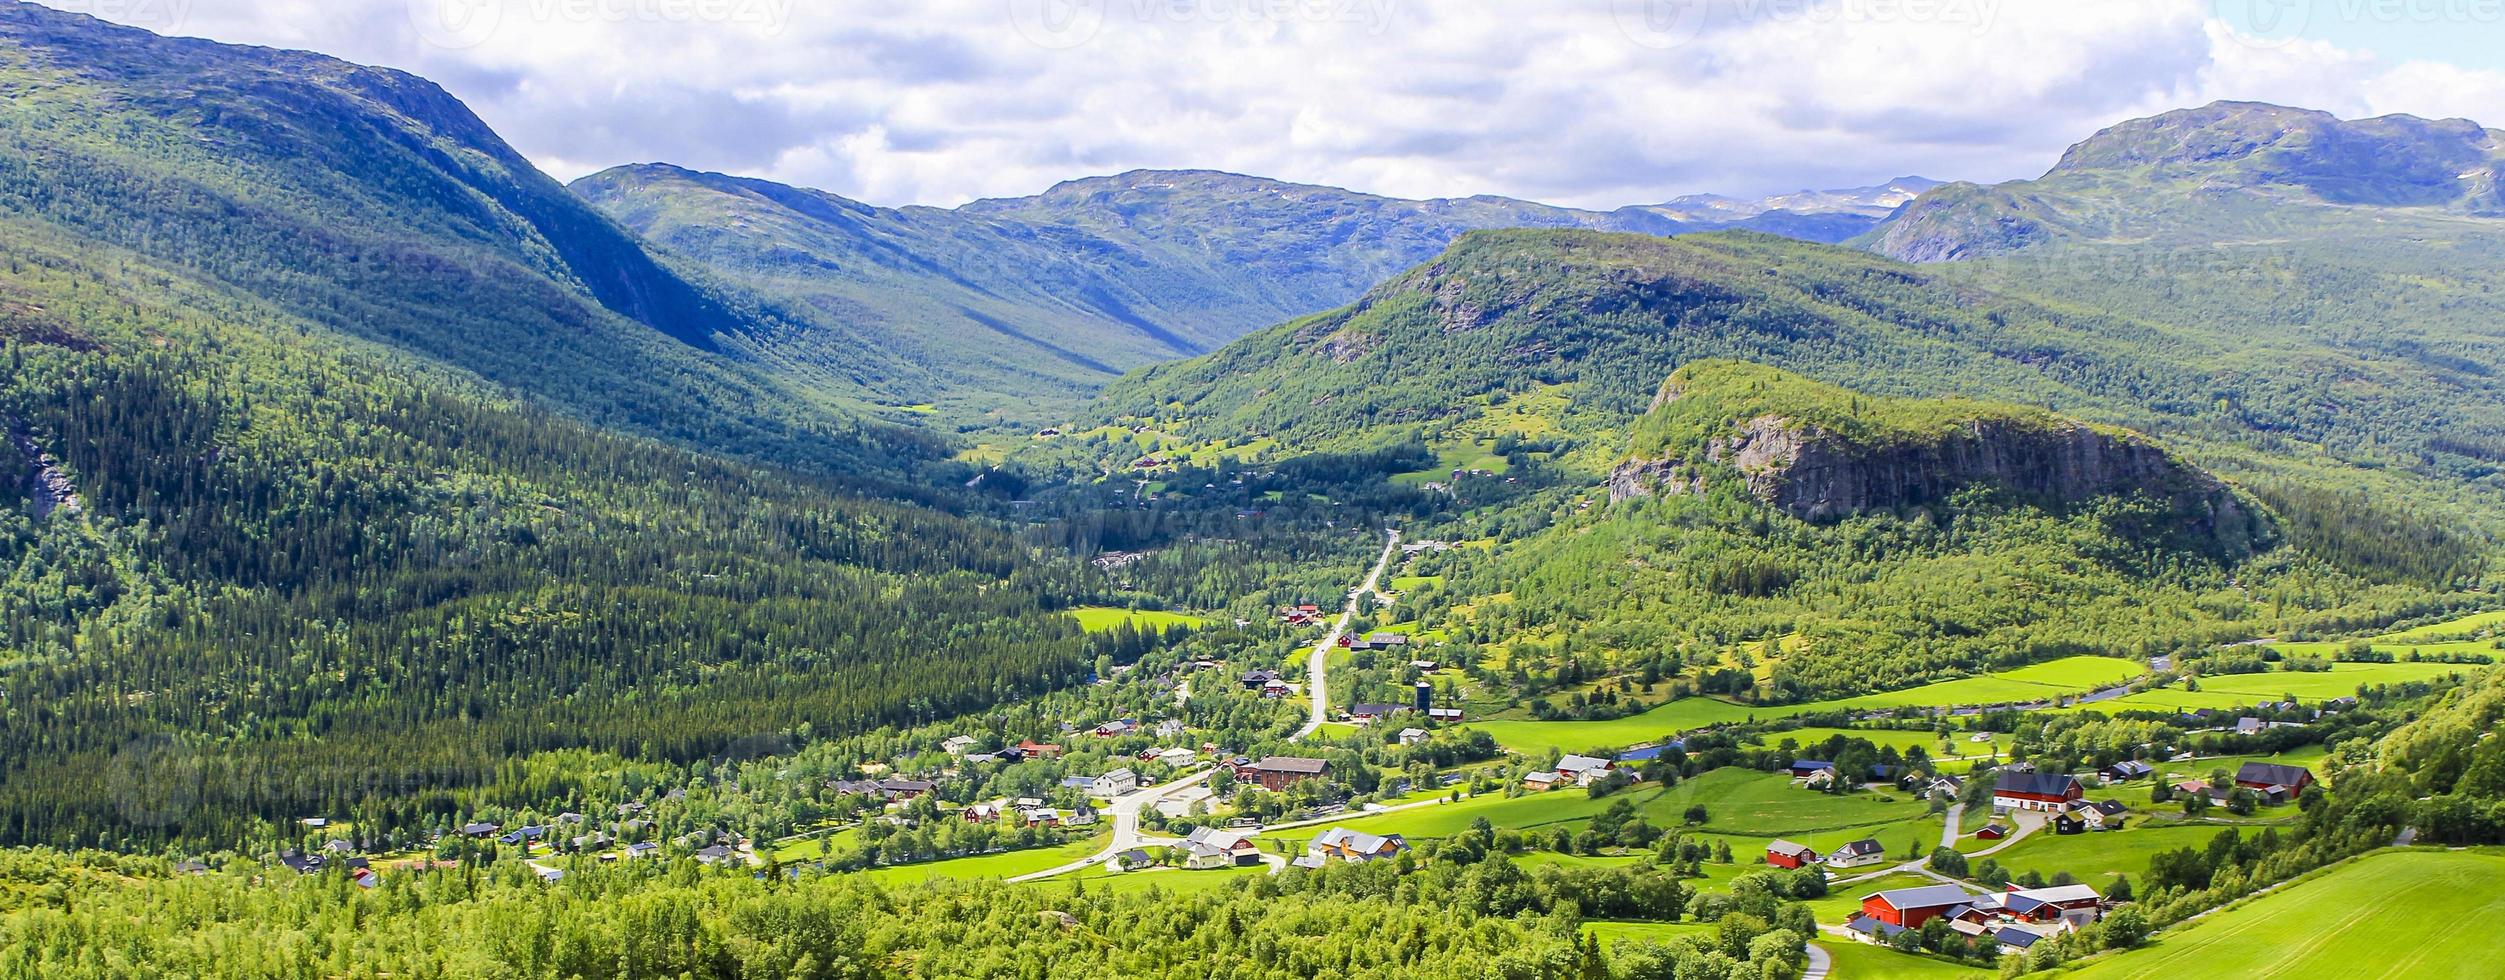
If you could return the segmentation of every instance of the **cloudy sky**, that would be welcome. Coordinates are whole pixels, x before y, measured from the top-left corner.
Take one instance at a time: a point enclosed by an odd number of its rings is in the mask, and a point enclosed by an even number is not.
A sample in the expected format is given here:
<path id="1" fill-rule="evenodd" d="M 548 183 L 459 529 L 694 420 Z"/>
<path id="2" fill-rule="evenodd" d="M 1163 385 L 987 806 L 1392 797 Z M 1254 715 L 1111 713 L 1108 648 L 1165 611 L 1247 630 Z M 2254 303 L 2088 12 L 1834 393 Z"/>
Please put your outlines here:
<path id="1" fill-rule="evenodd" d="M 42 0 L 165 33 L 313 50 L 413 71 L 444 84 L 553 175 L 568 179 L 618 163 L 657 161 L 799 183 L 882 204 L 940 204 L 1036 192 L 1061 179 L 1145 167 L 1207 167 L 1419 198 L 1489 193 L 1593 207 L 1655 202 L 1700 190 L 1750 194 L 1870 183 L 1903 173 L 1990 181 L 2038 175 L 2068 143 L 2120 119 L 2228 97 L 2298 104 L 2352 116 L 2397 112 L 2505 120 L 2505 0 Z"/>

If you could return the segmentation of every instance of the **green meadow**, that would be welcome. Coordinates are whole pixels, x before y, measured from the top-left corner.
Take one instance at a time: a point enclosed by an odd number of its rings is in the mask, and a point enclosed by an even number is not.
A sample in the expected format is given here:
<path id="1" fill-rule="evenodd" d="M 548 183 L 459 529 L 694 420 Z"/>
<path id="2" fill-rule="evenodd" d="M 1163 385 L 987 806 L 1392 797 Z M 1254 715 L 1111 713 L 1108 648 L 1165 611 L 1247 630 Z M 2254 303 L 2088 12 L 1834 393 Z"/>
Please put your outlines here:
<path id="1" fill-rule="evenodd" d="M 1991 980 L 1996 974 L 1992 971 L 1964 965 L 1929 956 L 1900 953 L 1890 949 L 1839 939 L 1820 939 L 1816 945 L 1830 953 L 1833 965 L 1830 977 L 1834 980 Z"/>
<path id="2" fill-rule="evenodd" d="M 2497 940 L 2487 926 L 2505 915 L 2505 855 L 2490 849 L 2477 851 L 2399 851 L 2369 855 L 2219 913 L 2161 934 L 2150 946 L 2095 960 L 2064 976 L 2087 980 L 2149 980 L 2185 977 L 2303 977 L 2312 980 L 2366 980 L 2370 978 L 2492 978 L 2498 976 Z"/>
<path id="3" fill-rule="evenodd" d="M 1007 878 L 1045 870 L 1088 857 L 1102 850 L 1110 840 L 1110 834 L 1100 834 L 1089 838 L 1053 847 L 1020 850 L 871 869 L 863 873 L 883 884 L 901 884 L 940 878 Z"/>
<path id="4" fill-rule="evenodd" d="M 1945 707 L 2039 700 L 2081 694 L 2126 680 L 2146 671 L 2139 662 L 2117 658 L 2084 656 L 2062 659 L 1982 676 L 1956 679 L 1903 690 L 1829 701 L 1791 705 L 1747 706 L 1712 698 L 1689 698 L 1664 704 L 1637 715 L 1605 721 L 1492 720 L 1471 723 L 1514 751 L 1536 754 L 1552 751 L 1582 751 L 1638 744 L 1713 725 L 1835 711 L 1860 711 L 1907 707 Z"/>
<path id="5" fill-rule="evenodd" d="M 1085 631 L 1091 633 L 1109 632 L 1127 623 L 1141 630 L 1160 629 L 1176 626 L 1198 627 L 1208 625 L 1211 621 L 1203 617 L 1173 612 L 1152 610 L 1133 610 L 1104 607 L 1079 607 L 1068 611 L 1068 615 L 1076 619 Z"/>

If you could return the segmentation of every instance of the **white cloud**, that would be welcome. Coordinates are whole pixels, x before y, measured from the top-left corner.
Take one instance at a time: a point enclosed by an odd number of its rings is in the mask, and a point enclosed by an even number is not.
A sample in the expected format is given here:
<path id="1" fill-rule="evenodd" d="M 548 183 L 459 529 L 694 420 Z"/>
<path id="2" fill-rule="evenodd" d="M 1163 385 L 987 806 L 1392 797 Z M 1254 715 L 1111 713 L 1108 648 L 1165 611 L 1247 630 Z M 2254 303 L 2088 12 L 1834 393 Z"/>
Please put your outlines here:
<path id="1" fill-rule="evenodd" d="M 2353 113 L 2395 111 L 2477 116 L 2505 96 L 2505 76 L 2422 62 L 2392 64 L 2316 41 L 2249 43 L 2217 24 L 2209 0 L 1212 0 L 54 0 L 153 29 L 319 50 L 438 79 L 541 165 L 564 179 L 610 164 L 656 160 L 790 181 L 882 203 L 953 204 L 976 197 L 1031 193 L 1057 180 L 1138 167 L 1210 167 L 1412 197 L 1495 193 L 1597 207 L 1651 201 L 1702 190 L 1759 193 L 1872 181 L 1904 173 L 1991 181 L 2038 174 L 2069 143 L 2121 119 L 2222 97 L 2278 101 Z"/>

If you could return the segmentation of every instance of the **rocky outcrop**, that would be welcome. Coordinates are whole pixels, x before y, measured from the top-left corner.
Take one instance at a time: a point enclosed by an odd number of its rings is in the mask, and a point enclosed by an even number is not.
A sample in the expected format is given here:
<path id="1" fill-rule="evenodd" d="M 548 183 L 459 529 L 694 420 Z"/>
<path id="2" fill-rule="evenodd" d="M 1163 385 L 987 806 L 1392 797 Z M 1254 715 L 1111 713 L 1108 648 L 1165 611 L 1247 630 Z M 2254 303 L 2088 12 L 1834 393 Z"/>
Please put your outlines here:
<path id="1" fill-rule="evenodd" d="M 2249 555 L 2269 533 L 2267 524 L 2231 489 L 2207 473 L 2180 462 L 2145 439 L 2066 420 L 1982 418 L 1932 440 L 1864 447 L 1779 416 L 1762 416 L 1736 424 L 1729 435 L 1708 442 L 1702 460 L 1736 474 L 1752 495 L 1798 519 L 1820 523 L 1871 512 L 1897 512 L 1942 505 L 1962 489 L 1997 486 L 2032 504 L 2061 508 L 2111 496 L 2145 495 L 2165 503 L 2169 527 L 2151 529 L 2229 556 Z M 1619 466 L 1608 481 L 1611 499 L 1698 492 L 1708 483 L 1708 469 L 1690 459 L 1637 459 Z"/>
<path id="2" fill-rule="evenodd" d="M 40 519 L 55 513 L 77 514 L 83 506 L 74 483 L 51 454 L 41 448 L 18 420 L 0 415 L 0 431 L 5 431 L 7 439 L 19 462 L 17 483 L 29 501 L 34 516 Z"/>

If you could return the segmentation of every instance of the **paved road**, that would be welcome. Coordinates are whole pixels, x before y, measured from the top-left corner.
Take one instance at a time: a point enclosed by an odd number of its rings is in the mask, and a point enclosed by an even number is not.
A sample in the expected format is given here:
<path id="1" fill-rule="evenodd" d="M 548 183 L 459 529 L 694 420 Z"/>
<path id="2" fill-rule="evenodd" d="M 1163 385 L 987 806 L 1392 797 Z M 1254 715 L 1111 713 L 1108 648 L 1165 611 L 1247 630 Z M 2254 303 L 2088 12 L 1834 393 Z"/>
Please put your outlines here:
<path id="1" fill-rule="evenodd" d="M 1953 848 L 1961 833 L 1961 822 L 1964 803 L 1958 803 L 1950 806 L 1944 813 L 1944 827 L 1940 847 Z"/>
<path id="2" fill-rule="evenodd" d="M 2030 811 L 2015 811 L 2009 816 L 2016 829 L 2009 837 L 1990 847 L 1966 855 L 1970 859 L 1993 855 L 2019 842 L 2046 825 L 2047 819 L 2043 814 Z M 1898 873 L 1910 872 L 1929 875 L 1927 857 L 1829 882 L 1832 888 L 1874 880 Z M 1952 809 L 1948 833 L 1944 834 L 1944 846 L 1953 846 L 1958 813 L 1962 810 L 1961 806 Z"/>
<path id="3" fill-rule="evenodd" d="M 1387 543 L 1378 561 L 1360 585 L 1352 591 L 1343 611 L 1328 634 L 1317 643 L 1309 655 L 1307 684 L 1310 698 L 1310 714 L 1308 722 L 1292 736 L 1292 740 L 1302 740 L 1310 736 L 1326 722 L 1329 703 L 1326 673 L 1328 656 L 1352 624 L 1366 598 L 1379 594 L 1377 586 L 1397 551 L 1402 536 L 1395 530 L 1387 532 Z"/>
<path id="4" fill-rule="evenodd" d="M 1804 944 L 1807 957 L 1807 967 L 1802 980 L 1824 980 L 1828 976 L 1832 966 L 1831 956 L 1822 948 L 1812 944 Z"/>
<path id="5" fill-rule="evenodd" d="M 1109 801 L 1104 810 L 1113 819 L 1112 838 L 1106 848 L 1087 858 L 1057 867 L 1010 878 L 1010 882 L 1021 882 L 1056 876 L 1101 864 L 1120 852 L 1152 843 L 1169 843 L 1173 838 L 1145 836 L 1139 832 L 1140 814 L 1149 806 L 1173 793 L 1206 780 L 1215 773 L 1215 769 L 1206 769 L 1162 785 L 1144 788 Z"/>

